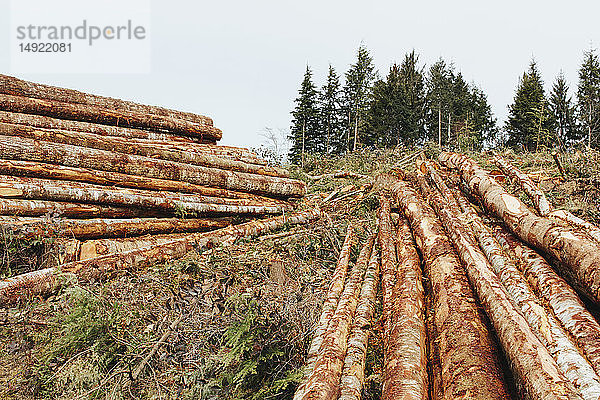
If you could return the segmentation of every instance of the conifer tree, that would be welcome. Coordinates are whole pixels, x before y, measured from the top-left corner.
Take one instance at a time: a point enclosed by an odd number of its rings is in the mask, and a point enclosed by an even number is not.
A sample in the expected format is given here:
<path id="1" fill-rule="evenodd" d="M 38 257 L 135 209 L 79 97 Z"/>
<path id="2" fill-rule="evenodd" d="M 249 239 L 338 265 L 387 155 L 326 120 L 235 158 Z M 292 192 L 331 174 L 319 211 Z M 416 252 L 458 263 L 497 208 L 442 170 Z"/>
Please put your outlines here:
<path id="1" fill-rule="evenodd" d="M 578 128 L 576 122 L 575 107 L 572 103 L 572 100 L 568 93 L 569 88 L 563 73 L 561 71 L 554 81 L 549 97 L 550 108 L 556 131 L 559 146 L 564 149 L 573 145 L 582 139 L 581 131 Z"/>
<path id="2" fill-rule="evenodd" d="M 342 95 L 339 77 L 334 68 L 330 65 L 326 82 L 321 91 L 319 97 L 319 115 L 320 121 L 323 152 L 328 154 L 331 153 L 342 153 L 345 149 L 345 142 L 343 124 Z"/>
<path id="3" fill-rule="evenodd" d="M 312 80 L 312 72 L 308 65 L 299 92 L 299 96 L 295 100 L 296 106 L 292 113 L 292 123 L 289 138 L 291 142 L 289 157 L 290 162 L 297 164 L 304 165 L 305 154 L 319 151 L 318 139 L 319 127 L 318 93 Z"/>
<path id="4" fill-rule="evenodd" d="M 406 54 L 404 59 L 400 66 L 399 75 L 399 80 L 402 102 L 401 106 L 402 118 L 402 132 L 404 144 L 413 144 L 422 143 L 426 140 L 425 129 L 426 107 L 426 100 L 425 83 L 423 73 L 423 68 L 419 66 L 418 56 L 414 50 L 410 53 Z"/>
<path id="5" fill-rule="evenodd" d="M 594 48 L 584 53 L 584 59 L 579 71 L 579 81 L 577 95 L 578 102 L 577 105 L 579 122 L 581 123 L 587 139 L 588 146 L 598 147 L 600 140 L 598 133 L 600 130 L 600 62 Z"/>
<path id="6" fill-rule="evenodd" d="M 427 95 L 426 95 L 428 107 L 427 108 L 426 127 L 429 134 L 427 139 L 437 142 L 441 145 L 446 143 L 444 128 L 449 114 L 451 110 L 453 98 L 452 93 L 452 87 L 453 73 L 452 66 L 447 66 L 444 60 L 441 58 L 429 68 L 428 75 L 426 81 Z"/>
<path id="7" fill-rule="evenodd" d="M 365 139 L 365 144 L 380 147 L 390 147 L 402 144 L 403 142 L 402 132 L 403 128 L 403 94 L 400 83 L 400 67 L 395 63 L 390 69 L 388 74 L 385 80 L 379 80 L 374 84 L 372 100 L 367 117 L 369 134 Z"/>

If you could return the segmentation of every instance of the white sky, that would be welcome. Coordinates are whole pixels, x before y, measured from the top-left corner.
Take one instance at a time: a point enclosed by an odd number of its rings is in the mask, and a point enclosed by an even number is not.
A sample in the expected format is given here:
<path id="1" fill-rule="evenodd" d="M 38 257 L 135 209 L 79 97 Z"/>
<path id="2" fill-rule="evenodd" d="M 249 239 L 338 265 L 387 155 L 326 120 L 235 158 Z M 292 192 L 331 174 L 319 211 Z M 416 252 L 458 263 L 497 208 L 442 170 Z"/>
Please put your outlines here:
<path id="1" fill-rule="evenodd" d="M 224 132 L 223 144 L 257 146 L 263 139 L 260 135 L 265 127 L 289 129 L 291 109 L 307 63 L 313 68 L 317 84 L 322 84 L 330 62 L 342 74 L 354 60 L 357 47 L 362 41 L 371 52 L 381 75 L 385 75 L 390 64 L 402 60 L 404 54 L 414 48 L 421 56 L 421 61 L 429 65 L 441 56 L 454 63 L 468 81 L 473 81 L 483 88 L 500 123 L 504 120 L 519 78 L 534 55 L 548 88 L 561 68 L 574 90 L 582 54 L 592 44 L 600 47 L 600 1 L 509 1 L 493 2 L 478 0 L 432 1 L 260 1 L 154 1 L 151 10 L 151 74 L 14 74 L 25 79 L 209 115 Z M 9 29 L 8 0 L 0 0 L 0 72 L 9 74 Z"/>

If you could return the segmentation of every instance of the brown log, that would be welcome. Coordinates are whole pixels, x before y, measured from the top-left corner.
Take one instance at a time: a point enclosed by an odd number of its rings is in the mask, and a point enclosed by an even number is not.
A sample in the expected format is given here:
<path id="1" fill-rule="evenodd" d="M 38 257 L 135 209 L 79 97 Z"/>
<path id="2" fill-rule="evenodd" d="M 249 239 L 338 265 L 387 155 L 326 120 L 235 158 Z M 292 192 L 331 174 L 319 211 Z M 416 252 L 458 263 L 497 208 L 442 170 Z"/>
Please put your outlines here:
<path id="1" fill-rule="evenodd" d="M 61 145 L 48 142 L 0 135 L 0 151 L 4 159 L 31 161 L 114 172 L 118 172 L 152 178 L 182 181 L 194 184 L 280 197 L 300 197 L 304 195 L 305 189 L 305 184 L 298 180 L 230 171 L 144 157 L 69 145 Z"/>
<path id="2" fill-rule="evenodd" d="M 475 162 L 467 157 L 453 153 L 442 153 L 439 160 L 448 167 L 459 170 L 462 176 L 467 182 L 471 191 L 480 197 L 486 209 L 499 217 L 506 223 L 510 230 L 527 243 L 555 257 L 567 267 L 571 276 L 590 298 L 600 303 L 600 254 L 597 243 L 593 240 L 582 234 L 565 227 L 547 218 L 537 216 L 532 212 L 517 198 L 511 195 L 484 170 L 479 167 Z"/>
<path id="3" fill-rule="evenodd" d="M 44 100 L 26 97 L 0 94 L 0 110 L 19 113 L 49 116 L 55 118 L 88 122 L 132 128 L 156 130 L 197 138 L 201 140 L 216 141 L 220 140 L 222 136 L 222 131 L 212 126 L 164 116 L 127 111 L 120 111 L 112 109 L 107 109 L 94 106 L 63 102 L 52 100 Z"/>
<path id="4" fill-rule="evenodd" d="M 121 253 L 146 247 L 161 245 L 171 241 L 181 239 L 187 237 L 188 233 L 175 233 L 173 234 L 148 235 L 136 237 L 109 239 L 99 239 L 82 241 L 78 246 L 71 246 L 72 251 L 70 261 L 81 261 L 105 255 Z"/>
<path id="5" fill-rule="evenodd" d="M 441 389 L 445 399 L 454 399 L 461 398 L 467 394 L 469 399 L 509 399 L 508 389 L 504 380 L 497 349 L 477 307 L 477 303 L 461 263 L 434 212 L 417 192 L 406 183 L 391 177 L 381 177 L 377 179 L 390 189 L 411 226 L 417 245 L 420 249 L 424 260 L 424 267 L 432 288 L 430 301 L 434 312 L 433 321 L 438 337 L 433 339 L 438 347 L 441 366 Z"/>
<path id="6" fill-rule="evenodd" d="M 382 396 L 383 400 L 403 399 L 408 400 L 428 400 L 427 349 L 427 343 L 424 310 L 424 296 L 420 261 L 410 229 L 404 218 L 399 218 L 396 245 L 397 264 L 396 281 L 392 291 L 390 319 L 385 328 L 390 331 L 383 337 L 388 340 L 384 345 L 384 366 Z"/>
<path id="7" fill-rule="evenodd" d="M 359 303 L 356 309 L 356 315 L 348 341 L 348 347 L 340 381 L 340 393 L 339 400 L 360 400 L 364 384 L 366 359 L 368 342 L 372 322 L 375 312 L 375 305 L 379 273 L 379 266 L 378 253 L 374 244 L 371 251 L 371 255 L 361 290 Z"/>
<path id="8" fill-rule="evenodd" d="M 183 238 L 175 239 L 165 243 L 132 250 L 117 254 L 110 254 L 85 260 L 68 263 L 56 268 L 51 268 L 13 277 L 0 282 L 0 304 L 9 304 L 27 296 L 48 293 L 60 283 L 57 276 L 59 272 L 76 274 L 79 279 L 104 278 L 107 274 L 124 269 L 142 268 L 169 260 L 182 257 L 190 251 L 211 248 L 220 244 L 227 245 L 242 237 L 255 236 L 284 227 L 308 223 L 318 218 L 321 214 L 319 208 L 261 220 L 256 220 L 237 225 L 231 225 L 225 228 L 209 232 L 188 234 Z"/>
<path id="9" fill-rule="evenodd" d="M 57 181 L 34 178 L 16 177 L 0 175 L 0 198 L 18 198 L 36 200 L 46 200 L 85 203 L 158 210 L 173 213 L 188 213 L 192 215 L 206 215 L 221 214 L 225 215 L 238 214 L 253 214 L 258 215 L 280 213 L 290 208 L 272 202 L 262 203 L 245 199 L 224 199 L 205 196 L 167 192 L 156 192 L 133 189 L 113 188 L 83 183 Z"/>
<path id="10" fill-rule="evenodd" d="M 594 240 L 598 243 L 600 243 L 600 228 L 589 222 L 572 214 L 571 212 L 564 210 L 554 210 L 550 212 L 549 217 L 550 218 L 560 222 L 565 223 L 570 226 L 576 229 L 582 233 L 588 235 Z"/>
<path id="11" fill-rule="evenodd" d="M 0 216 L 0 226 L 7 231 L 13 232 L 16 236 L 29 239 L 45 237 L 71 237 L 77 239 L 91 239 L 115 237 L 139 236 L 143 235 L 188 232 L 203 232 L 223 228 L 231 224 L 230 220 L 223 219 L 190 219 L 168 218 L 142 218 L 120 219 L 54 219 L 14 217 Z"/>
<path id="12" fill-rule="evenodd" d="M 200 124 L 209 125 L 213 124 L 212 118 L 192 113 L 173 110 L 157 106 L 144 105 L 129 101 L 86 93 L 71 89 L 63 88 L 22 80 L 15 77 L 4 75 L 0 75 L 0 92 L 5 94 L 71 103 L 86 105 L 121 111 L 147 114 L 151 114 L 190 121 Z"/>
<path id="13" fill-rule="evenodd" d="M 340 379 L 342 374 L 343 366 L 348 346 L 348 337 L 350 333 L 356 309 L 358 304 L 361 285 L 376 235 L 372 235 L 364 245 L 344 287 L 334 314 L 331 318 L 321 344 L 313 372 L 308 379 L 304 389 L 303 399 L 326 400 L 334 398 L 338 395 L 340 388 Z"/>
<path id="14" fill-rule="evenodd" d="M 313 372 L 317 361 L 320 349 L 331 320 L 337 308 L 344 286 L 351 254 L 351 249 L 355 240 L 354 227 L 349 223 L 343 245 L 333 274 L 328 289 L 322 308 L 321 314 L 314 333 L 308 352 L 303 370 L 304 374 L 304 380 L 298 387 L 294 396 L 294 400 L 303 399 L 307 383 Z"/>
<path id="15" fill-rule="evenodd" d="M 460 211 L 427 184 L 423 176 L 419 176 L 419 183 L 423 194 L 437 213 L 463 262 L 470 281 L 475 290 L 482 305 L 495 329 L 499 340 L 511 364 L 513 372 L 530 398 L 583 399 L 561 372 L 557 363 L 534 333 L 527 321 L 512 301 L 486 257 L 480 250 L 472 233 L 468 231 L 459 219 Z"/>
<path id="16" fill-rule="evenodd" d="M 6 198 L 0 198 L 0 215 L 7 215 L 29 217 L 37 217 L 44 216 L 85 219 L 90 218 L 132 218 L 145 216 L 146 217 L 156 217 L 160 216 L 160 212 L 156 212 L 152 210 L 144 210 L 137 208 L 132 208 L 71 203 L 65 202 L 56 202 L 41 200 L 29 200 Z"/>
<path id="17" fill-rule="evenodd" d="M 379 231 L 378 240 L 381 251 L 381 281 L 383 304 L 383 318 L 385 327 L 390 322 L 390 318 L 393 307 L 392 295 L 394 287 L 396 283 L 397 265 L 395 243 L 395 239 L 392 233 L 393 230 L 390 215 L 390 199 L 386 196 L 380 196 L 380 206 L 378 214 L 379 226 Z M 384 333 L 389 333 L 389 329 L 384 329 Z M 387 342 L 387 337 L 384 337 L 384 341 Z"/>
<path id="18" fill-rule="evenodd" d="M 282 169 L 268 166 L 251 164 L 203 152 L 196 152 L 185 146 L 165 144 L 155 141 L 147 141 L 109 136 L 102 136 L 89 133 L 51 129 L 39 128 L 14 124 L 0 123 L 0 135 L 15 136 L 54 143 L 58 143 L 128 154 L 136 155 L 202 166 L 269 176 L 288 177 L 289 173 Z"/>
<path id="19" fill-rule="evenodd" d="M 275 204 L 287 205 L 284 201 L 256 195 L 249 193 L 235 191 L 192 184 L 185 182 L 143 177 L 119 173 L 82 168 L 70 167 L 27 161 L 4 160 L 0 159 L 0 175 L 18 176 L 77 182 L 90 183 L 99 185 L 158 191 L 165 191 L 187 193 L 219 198 L 232 199 L 246 199 L 264 203 L 271 202 Z"/>

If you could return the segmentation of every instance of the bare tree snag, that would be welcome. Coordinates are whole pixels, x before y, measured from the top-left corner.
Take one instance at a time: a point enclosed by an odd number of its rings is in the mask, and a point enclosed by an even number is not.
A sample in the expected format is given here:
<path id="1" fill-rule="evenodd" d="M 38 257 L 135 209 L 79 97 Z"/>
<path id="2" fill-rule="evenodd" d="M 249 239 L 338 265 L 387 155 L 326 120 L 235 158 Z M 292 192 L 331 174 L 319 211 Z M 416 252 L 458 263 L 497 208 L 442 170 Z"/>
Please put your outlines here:
<path id="1" fill-rule="evenodd" d="M 373 317 L 375 313 L 375 306 L 377 287 L 379 279 L 379 265 L 378 254 L 375 244 L 373 244 L 369 263 L 365 275 L 360 294 L 360 299 L 356 311 L 356 315 L 348 341 L 348 347 L 344 363 L 342 374 L 340 381 L 340 393 L 339 400 L 360 400 L 365 378 L 365 369 L 368 340 Z"/>
<path id="2" fill-rule="evenodd" d="M 517 198 L 506 192 L 486 171 L 482 169 L 472 160 L 462 155 L 444 152 L 440 156 L 440 160 L 445 166 L 459 170 L 462 177 L 466 180 L 471 191 L 480 197 L 486 209 L 499 217 L 506 223 L 510 230 L 522 240 L 536 248 L 540 249 L 561 261 L 569 270 L 571 276 L 590 298 L 597 302 L 600 302 L 600 254 L 597 242 L 584 235 L 563 226 L 547 218 L 537 216 L 532 212 Z"/>
<path id="3" fill-rule="evenodd" d="M 225 228 L 209 232 L 189 234 L 182 238 L 172 240 L 164 243 L 131 250 L 117 254 L 110 254 L 85 260 L 68 263 L 56 268 L 51 268 L 13 277 L 0 282 L 0 304 L 8 304 L 28 296 L 47 293 L 58 284 L 57 273 L 75 273 L 79 279 L 100 278 L 119 270 L 141 268 L 165 261 L 182 257 L 190 251 L 214 247 L 220 244 L 227 245 L 242 237 L 255 236 L 287 226 L 309 223 L 320 217 L 321 211 L 316 208 L 308 210 L 261 220 L 255 220 L 237 225 L 231 225 Z"/>

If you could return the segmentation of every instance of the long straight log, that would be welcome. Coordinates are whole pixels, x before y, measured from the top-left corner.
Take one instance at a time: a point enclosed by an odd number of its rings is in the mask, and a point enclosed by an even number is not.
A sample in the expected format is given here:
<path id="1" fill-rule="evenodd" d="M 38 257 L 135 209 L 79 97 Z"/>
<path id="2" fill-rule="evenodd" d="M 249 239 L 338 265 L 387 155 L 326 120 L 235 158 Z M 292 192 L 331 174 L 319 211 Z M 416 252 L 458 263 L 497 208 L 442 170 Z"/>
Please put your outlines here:
<path id="1" fill-rule="evenodd" d="M 348 225 L 346 236 L 332 277 L 329 286 L 322 308 L 321 314 L 314 333 L 308 352 L 304 369 L 304 380 L 298 387 L 294 396 L 294 400 L 303 399 L 309 379 L 313 373 L 319 354 L 320 349 L 331 320 L 337 308 L 344 286 L 351 254 L 351 249 L 355 239 L 354 229 L 352 225 Z"/>
<path id="2" fill-rule="evenodd" d="M 225 228 L 209 232 L 188 234 L 183 238 L 177 239 L 161 244 L 144 247 L 117 254 L 110 254 L 85 260 L 68 263 L 56 268 L 50 268 L 9 278 L 0 282 L 0 304 L 9 304 L 27 296 L 48 293 L 59 285 L 58 274 L 62 272 L 76 274 L 79 279 L 102 278 L 111 273 L 123 269 L 130 269 L 141 268 L 181 257 L 193 250 L 198 250 L 215 247 L 220 244 L 229 244 L 242 237 L 255 236 L 287 226 L 309 223 L 320 217 L 321 211 L 317 208 L 309 210 L 260 220 L 256 220 L 237 225 L 231 225 Z"/>
<path id="3" fill-rule="evenodd" d="M 534 333 L 527 321 L 517 308 L 504 288 L 497 275 L 493 272 L 493 268 L 479 248 L 475 239 L 465 228 L 458 218 L 459 213 L 456 209 L 452 210 L 447 200 L 429 186 L 422 175 L 419 178 L 419 183 L 424 196 L 428 199 L 430 204 L 436 211 L 464 264 L 468 276 L 488 316 L 494 327 L 505 353 L 510 360 L 513 372 L 531 399 L 582 399 L 582 397 L 560 371 L 559 367 L 547 349 Z"/>
<path id="4" fill-rule="evenodd" d="M 189 213 L 193 215 L 232 214 L 252 214 L 259 215 L 280 213 L 290 208 L 272 202 L 264 203 L 243 199 L 222 199 L 213 197 L 167 192 L 155 192 L 133 189 L 112 188 L 83 183 L 65 182 L 33 178 L 16 177 L 0 175 L 0 197 L 85 203 L 159 210 L 164 212 L 177 213 Z"/>
<path id="5" fill-rule="evenodd" d="M 172 234 L 148 235 L 138 237 L 121 238 L 111 239 L 98 239 L 82 241 L 78 246 L 72 246 L 74 252 L 71 256 L 71 261 L 81 261 L 96 257 L 112 254 L 116 254 L 151 246 L 161 245 L 174 240 L 178 240 L 186 237 L 189 233 L 176 233 Z"/>
<path id="6" fill-rule="evenodd" d="M 186 120 L 197 123 L 211 126 L 213 122 L 211 118 L 201 115 L 169 109 L 157 106 L 144 105 L 129 101 L 86 93 L 71 89 L 57 87 L 23 80 L 7 75 L 0 75 L 0 93 L 34 98 L 87 105 L 121 111 L 157 115 L 173 118 Z"/>
<path id="7" fill-rule="evenodd" d="M 201 152 L 190 151 L 183 146 L 166 145 L 155 141 L 147 142 L 139 140 L 107 136 L 102 136 L 89 133 L 51 129 L 38 128 L 13 124 L 0 123 L 0 135 L 15 136 L 54 143 L 58 143 L 128 154 L 149 157 L 153 158 L 227 170 L 270 176 L 286 177 L 290 175 L 285 170 L 268 166 L 260 166 Z"/>
<path id="8" fill-rule="evenodd" d="M 356 309 L 358 304 L 361 285 L 376 235 L 372 235 L 363 246 L 345 285 L 334 314 L 329 323 L 319 350 L 314 369 L 305 386 L 303 399 L 313 399 L 328 400 L 334 398 L 338 395 L 343 366 L 348 346 L 348 337 L 350 333 Z"/>
<path id="9" fill-rule="evenodd" d="M 462 226 L 470 226 L 480 248 L 487 258 L 491 267 L 514 302 L 519 308 L 535 334 L 548 350 L 553 357 L 563 375 L 570 381 L 586 400 L 597 400 L 600 396 L 600 379 L 588 361 L 581 355 L 579 350 L 571 340 L 553 313 L 545 309 L 543 304 L 530 287 L 525 278 L 504 251 L 490 230 L 468 202 L 449 189 L 439 175 L 428 165 L 427 169 L 436 184 L 450 211 L 456 214 L 464 213 Z"/>
<path id="10" fill-rule="evenodd" d="M 404 218 L 400 218 L 398 225 L 396 245 L 397 265 L 396 280 L 391 297 L 392 305 L 389 323 L 385 326 L 390 332 L 384 336 L 388 341 L 384 345 L 384 366 L 382 396 L 383 400 L 403 399 L 408 400 L 428 400 L 427 343 L 424 310 L 424 297 L 420 259 L 416 249 L 409 225 Z"/>
<path id="11" fill-rule="evenodd" d="M 447 167 L 457 169 L 466 181 L 471 191 L 480 197 L 486 209 L 499 217 L 506 223 L 510 230 L 527 243 L 551 255 L 560 261 L 568 268 L 570 276 L 585 292 L 593 301 L 600 302 L 600 254 L 597 243 L 583 234 L 567 228 L 547 218 L 537 216 L 532 212 L 517 198 L 511 195 L 484 170 L 477 165 L 474 161 L 465 156 L 453 153 L 442 153 L 439 160 Z"/>
<path id="12" fill-rule="evenodd" d="M 445 400 L 461 398 L 467 394 L 470 399 L 509 399 L 508 389 L 504 380 L 497 349 L 477 307 L 477 302 L 460 261 L 434 212 L 417 192 L 405 182 L 386 176 L 379 178 L 393 194 L 411 226 L 416 242 L 423 256 L 425 273 L 429 278 L 432 290 L 430 299 L 434 314 L 432 318 L 438 337 L 433 339 L 438 347 L 441 366 L 441 389 Z"/>
<path id="13" fill-rule="evenodd" d="M 577 342 L 578 347 L 582 350 L 596 372 L 600 374 L 600 325 L 586 308 L 574 290 L 560 277 L 556 273 L 543 257 L 528 247 L 503 228 L 496 226 L 494 230 L 495 235 L 502 246 L 516 260 L 516 264 L 527 279 L 531 287 L 535 290 L 539 297 L 543 298 L 552 309 L 554 313 L 568 331 Z"/>
<path id="14" fill-rule="evenodd" d="M 392 224 L 390 216 L 390 199 L 386 196 L 380 196 L 380 206 L 378 214 L 379 224 L 379 232 L 378 239 L 381 252 L 381 270 L 382 276 L 381 281 L 382 285 L 383 313 L 384 324 L 387 329 L 384 329 L 384 335 L 389 333 L 388 325 L 391 320 L 391 315 L 393 308 L 393 289 L 396 283 L 397 267 L 397 263 L 394 237 Z M 383 339 L 387 343 L 387 337 Z"/>
<path id="15" fill-rule="evenodd" d="M 210 186 L 259 194 L 283 197 L 299 197 L 305 194 L 305 184 L 297 180 L 224 170 L 157 159 L 141 156 L 125 154 L 70 145 L 63 145 L 42 141 L 0 135 L 0 152 L 4 159 L 32 161 L 75 167 L 116 172 L 153 178 L 188 182 L 193 184 Z"/>
<path id="16" fill-rule="evenodd" d="M 360 294 L 360 299 L 356 309 L 356 315 L 348 341 L 348 347 L 340 381 L 340 393 L 339 400 L 360 400 L 365 378 L 365 369 L 368 340 L 373 317 L 375 313 L 375 306 L 376 296 L 379 274 L 379 265 L 378 254 L 375 244 L 373 245 L 369 262 L 365 275 Z"/>
<path id="17" fill-rule="evenodd" d="M 32 239 L 43 237 L 71 237 L 77 239 L 90 239 L 147 235 L 152 234 L 178 233 L 185 232 L 203 232 L 223 228 L 230 225 L 230 221 L 225 219 L 208 219 L 150 218 L 112 219 L 60 219 L 56 220 L 41 218 L 0 217 L 0 225 L 4 229 L 12 232 L 19 237 Z"/>
<path id="18" fill-rule="evenodd" d="M 127 111 L 120 111 L 112 109 L 107 109 L 94 106 L 63 102 L 52 100 L 44 100 L 26 97 L 0 94 L 0 110 L 20 113 L 40 115 L 63 119 L 89 122 L 115 126 L 163 131 L 210 141 L 219 141 L 222 136 L 222 131 L 212 126 L 164 116 Z"/>

